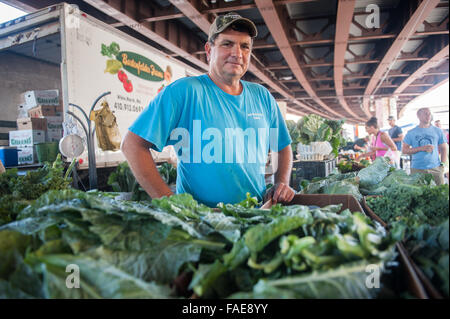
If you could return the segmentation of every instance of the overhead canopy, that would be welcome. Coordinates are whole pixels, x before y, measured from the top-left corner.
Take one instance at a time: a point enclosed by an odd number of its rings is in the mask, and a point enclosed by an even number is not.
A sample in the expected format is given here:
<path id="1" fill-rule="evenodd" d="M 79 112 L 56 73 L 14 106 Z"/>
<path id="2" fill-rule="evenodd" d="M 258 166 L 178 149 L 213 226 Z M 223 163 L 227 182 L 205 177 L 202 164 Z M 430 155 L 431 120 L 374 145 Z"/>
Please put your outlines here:
<path id="1" fill-rule="evenodd" d="M 245 79 L 260 83 L 268 88 L 276 98 L 287 102 L 288 112 L 298 115 L 314 113 L 331 118 L 347 118 L 349 123 L 363 123 L 372 115 L 371 102 L 382 97 L 397 97 L 397 108 L 399 113 L 412 100 L 437 86 L 448 79 L 448 34 L 449 12 L 448 1 L 352 0 L 339 1 L 335 0 L 227 0 L 206 0 L 202 1 L 186 0 L 138 0 L 132 1 L 106 0 L 75 0 L 70 2 L 78 5 L 81 10 L 132 35 L 185 62 L 202 71 L 206 71 L 208 67 L 204 47 L 209 26 L 218 14 L 234 11 L 256 22 L 259 36 L 255 39 L 252 61 Z M 27 10 L 42 8 L 60 2 L 49 0 L 3 0 L 2 2 Z"/>

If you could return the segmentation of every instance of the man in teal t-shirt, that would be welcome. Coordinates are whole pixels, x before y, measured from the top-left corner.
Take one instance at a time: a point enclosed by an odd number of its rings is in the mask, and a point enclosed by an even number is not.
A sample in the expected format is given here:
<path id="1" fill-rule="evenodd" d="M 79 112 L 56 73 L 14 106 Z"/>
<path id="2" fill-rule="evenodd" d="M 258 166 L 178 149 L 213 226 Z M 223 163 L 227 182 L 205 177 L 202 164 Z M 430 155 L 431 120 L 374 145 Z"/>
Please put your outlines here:
<path id="1" fill-rule="evenodd" d="M 240 80 L 248 69 L 253 39 L 258 31 L 253 23 L 233 12 L 216 18 L 210 29 L 208 41 L 205 46 L 210 68 L 208 74 L 180 79 L 166 87 L 149 105 L 132 125 L 122 143 L 122 150 L 133 172 L 141 186 L 154 198 L 173 195 L 171 191 L 159 175 L 149 149 L 150 147 L 160 152 L 165 145 L 174 145 L 178 157 L 176 193 L 191 193 L 196 200 L 214 208 L 219 202 L 236 203 L 245 199 L 247 192 L 261 200 L 272 198 L 273 202 L 289 202 L 296 192 L 288 186 L 292 165 L 291 139 L 280 111 L 274 98 L 263 86 Z M 269 149 L 278 155 L 272 158 L 276 168 L 274 187 L 266 191 L 264 176 Z"/>
<path id="2" fill-rule="evenodd" d="M 436 127 L 431 125 L 431 111 L 427 108 L 422 108 L 417 111 L 417 115 L 420 121 L 419 125 L 407 133 L 403 141 L 403 153 L 411 155 L 412 159 L 411 164 L 411 172 L 412 174 L 420 172 L 432 174 L 437 185 L 440 185 L 444 183 L 444 165 L 447 158 L 447 151 L 442 130 Z M 438 148 L 440 152 L 441 160 L 439 156 Z"/>

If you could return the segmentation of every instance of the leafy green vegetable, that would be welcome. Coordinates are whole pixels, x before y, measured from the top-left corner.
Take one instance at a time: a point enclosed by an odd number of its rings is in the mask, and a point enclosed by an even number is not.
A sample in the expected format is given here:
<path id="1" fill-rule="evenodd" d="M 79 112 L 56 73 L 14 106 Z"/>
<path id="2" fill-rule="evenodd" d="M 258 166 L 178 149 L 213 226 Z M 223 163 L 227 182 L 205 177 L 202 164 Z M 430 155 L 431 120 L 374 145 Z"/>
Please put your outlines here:
<path id="1" fill-rule="evenodd" d="M 112 58 L 116 56 L 120 51 L 120 47 L 117 43 L 113 42 L 108 46 L 104 44 L 101 45 L 101 54 L 110 58 Z"/>
<path id="2" fill-rule="evenodd" d="M 299 131 L 299 137 L 295 141 L 303 144 L 308 145 L 312 142 L 330 142 L 332 148 L 332 152 L 337 158 L 338 152 L 340 145 L 345 145 L 345 140 L 342 136 L 342 127 L 345 121 L 344 119 L 338 120 L 333 120 L 325 119 L 315 114 L 311 114 L 306 116 L 305 116 L 298 122 L 297 127 Z"/>
<path id="3" fill-rule="evenodd" d="M 412 258 L 432 281 L 447 297 L 449 293 L 448 283 L 449 273 L 448 263 L 449 253 L 448 237 L 449 221 L 449 185 L 432 186 L 426 185 L 427 181 L 420 175 L 414 176 L 412 180 L 400 175 L 404 182 L 416 181 L 416 185 L 404 183 L 394 183 L 390 181 L 382 197 L 367 198 L 367 203 L 375 213 L 391 227 L 393 233 L 405 241 L 405 245 Z"/>

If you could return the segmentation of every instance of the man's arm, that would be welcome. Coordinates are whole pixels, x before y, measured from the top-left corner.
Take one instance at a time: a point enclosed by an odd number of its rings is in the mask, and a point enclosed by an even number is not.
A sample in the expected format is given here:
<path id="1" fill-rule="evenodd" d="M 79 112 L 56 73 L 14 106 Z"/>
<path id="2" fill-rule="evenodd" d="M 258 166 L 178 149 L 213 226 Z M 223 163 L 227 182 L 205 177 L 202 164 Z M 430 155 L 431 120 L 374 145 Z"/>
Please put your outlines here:
<path id="1" fill-rule="evenodd" d="M 391 139 L 395 142 L 401 142 L 403 139 L 403 134 L 399 134 L 397 138 L 393 138 Z"/>
<path id="2" fill-rule="evenodd" d="M 275 175 L 275 185 L 269 191 L 265 196 L 265 200 L 272 198 L 273 203 L 282 202 L 289 202 L 294 198 L 295 192 L 289 185 L 290 177 L 292 169 L 292 153 L 291 146 L 289 145 L 282 150 L 277 153 L 272 154 L 278 157 Z"/>
<path id="3" fill-rule="evenodd" d="M 380 136 L 382 142 L 387 146 L 393 151 L 397 151 L 397 148 L 393 141 L 387 133 L 383 132 L 382 131 L 381 138 Z"/>
<path id="4" fill-rule="evenodd" d="M 403 143 L 402 150 L 403 154 L 409 155 L 417 153 L 422 151 L 431 153 L 433 150 L 433 145 L 427 145 L 413 148 L 408 144 L 404 142 Z"/>
<path id="5" fill-rule="evenodd" d="M 448 159 L 447 156 L 447 144 L 445 143 L 443 143 L 439 145 L 439 149 L 441 157 L 441 161 L 442 163 L 446 163 Z"/>
<path id="6" fill-rule="evenodd" d="M 136 179 L 143 189 L 149 194 L 151 198 L 158 198 L 164 196 L 171 196 L 173 193 L 161 177 L 157 169 L 149 148 L 153 145 L 152 144 L 139 136 L 129 131 L 128 131 L 123 140 L 121 146 L 121 150 L 126 158 L 133 173 Z"/>

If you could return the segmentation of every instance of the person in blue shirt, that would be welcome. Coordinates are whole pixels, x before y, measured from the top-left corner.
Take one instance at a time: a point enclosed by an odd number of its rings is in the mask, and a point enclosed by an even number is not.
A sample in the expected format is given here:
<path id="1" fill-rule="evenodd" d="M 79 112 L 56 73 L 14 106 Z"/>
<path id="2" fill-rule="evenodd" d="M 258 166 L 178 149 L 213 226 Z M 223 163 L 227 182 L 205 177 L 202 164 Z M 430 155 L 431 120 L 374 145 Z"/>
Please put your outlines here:
<path id="1" fill-rule="evenodd" d="M 437 185 L 440 185 L 444 183 L 444 165 L 447 158 L 447 150 L 443 133 L 441 129 L 431 125 L 431 111 L 427 108 L 420 108 L 417 112 L 417 116 L 420 122 L 418 126 L 408 132 L 403 141 L 403 153 L 406 154 L 411 155 L 411 173 L 413 174 L 419 172 L 428 173 L 432 174 Z M 440 159 L 439 156 L 438 148 L 440 152 Z"/>
<path id="2" fill-rule="evenodd" d="M 261 200 L 272 199 L 273 203 L 291 201 L 296 193 L 289 185 L 292 163 L 291 139 L 280 111 L 274 98 L 263 86 L 241 80 L 248 68 L 252 49 L 253 39 L 257 34 L 257 29 L 253 22 L 235 13 L 231 13 L 217 17 L 211 26 L 205 48 L 209 65 L 209 73 L 200 76 L 182 78 L 165 87 L 133 123 L 123 140 L 121 148 L 137 180 L 152 198 L 171 196 L 172 192 L 159 175 L 149 149 L 150 148 L 160 152 L 165 145 L 173 145 L 177 153 L 177 178 L 176 193 L 189 193 L 198 201 L 213 208 L 220 202 L 233 204 L 245 200 L 247 192 Z M 276 169 L 274 186 L 267 191 L 264 179 L 268 151 L 272 149 L 272 159 Z"/>
<path id="3" fill-rule="evenodd" d="M 398 151 L 401 151 L 402 142 L 404 135 L 403 137 L 403 132 L 401 128 L 395 123 L 396 121 L 394 117 L 395 116 L 389 116 L 388 119 L 389 126 L 391 127 L 388 131 L 390 137 L 395 144 L 397 148 Z M 400 166 L 396 168 L 403 168 L 403 163 L 401 158 L 400 160 L 399 165 Z"/>

